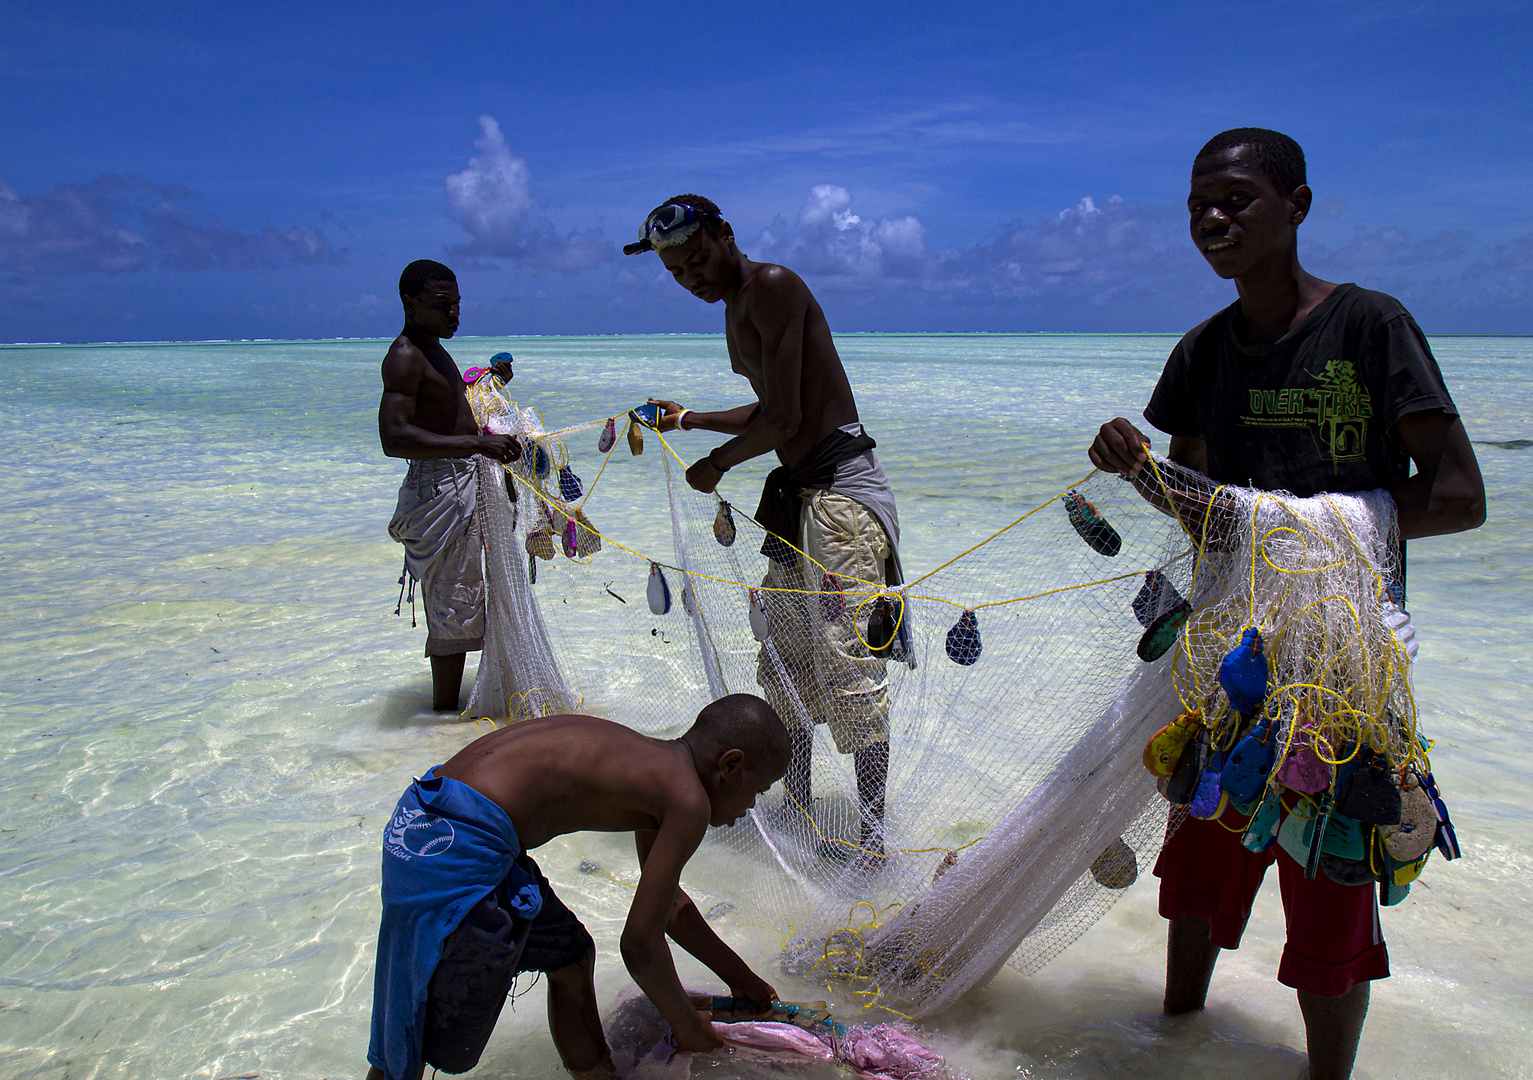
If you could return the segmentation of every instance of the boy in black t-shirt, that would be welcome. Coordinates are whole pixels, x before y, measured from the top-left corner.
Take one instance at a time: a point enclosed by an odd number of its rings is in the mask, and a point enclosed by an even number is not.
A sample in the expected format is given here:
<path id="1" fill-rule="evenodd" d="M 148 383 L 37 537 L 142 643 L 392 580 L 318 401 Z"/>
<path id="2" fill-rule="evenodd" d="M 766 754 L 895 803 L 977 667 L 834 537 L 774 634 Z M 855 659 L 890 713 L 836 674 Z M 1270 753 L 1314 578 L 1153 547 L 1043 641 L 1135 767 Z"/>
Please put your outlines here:
<path id="1" fill-rule="evenodd" d="M 1401 540 L 1475 529 L 1485 519 L 1483 482 L 1469 440 L 1422 333 L 1399 302 L 1383 294 L 1320 280 L 1302 269 L 1297 257 L 1297 229 L 1312 205 L 1302 151 L 1291 138 L 1266 129 L 1240 128 L 1217 135 L 1195 157 L 1188 202 L 1192 238 L 1219 277 L 1235 280 L 1239 300 L 1187 334 L 1173 351 L 1144 415 L 1171 436 L 1168 457 L 1221 483 L 1292 492 L 1298 496 L 1388 488 L 1397 506 Z M 1170 920 L 1165 1011 L 1173 1015 L 1202 1009 L 1220 948 L 1236 948 L 1267 865 L 1277 860 L 1288 931 L 1278 979 L 1299 991 L 1313 1080 L 1349 1076 L 1369 1003 L 1369 981 L 1389 975 L 1372 886 L 1341 886 L 1323 876 L 1311 881 L 1279 848 L 1253 855 L 1221 821 L 1189 819 L 1169 839 L 1158 863 L 1161 914 Z M 1150 440 L 1125 418 L 1103 424 L 1088 454 L 1096 467 L 1134 479 L 1143 470 Z"/>

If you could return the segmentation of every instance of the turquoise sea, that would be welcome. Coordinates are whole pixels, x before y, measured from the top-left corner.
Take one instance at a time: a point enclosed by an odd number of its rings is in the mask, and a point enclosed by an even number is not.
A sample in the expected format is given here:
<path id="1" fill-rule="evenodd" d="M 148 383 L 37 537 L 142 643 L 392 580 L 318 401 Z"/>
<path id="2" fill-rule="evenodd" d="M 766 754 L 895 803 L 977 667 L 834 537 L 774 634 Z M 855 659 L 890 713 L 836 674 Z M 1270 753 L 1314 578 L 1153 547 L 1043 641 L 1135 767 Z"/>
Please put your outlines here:
<path id="1" fill-rule="evenodd" d="M 422 628 L 394 615 L 401 553 L 384 532 L 404 465 L 380 455 L 375 426 L 382 341 L 0 347 L 0 602 L 0 1076 L 19 1078 L 356 1077 L 364 1072 L 378 903 L 379 834 L 401 788 L 473 737 L 471 727 L 431 717 Z M 1383 914 L 1394 977 L 1375 986 L 1358 1077 L 1533 1077 L 1533 804 L 1533 733 L 1522 711 L 1533 696 L 1533 490 L 1517 470 L 1533 463 L 1533 338 L 1441 338 L 1432 342 L 1478 451 L 1489 491 L 1489 523 L 1474 533 L 1411 543 L 1411 606 L 1419 636 L 1416 696 L 1466 857 L 1432 864 L 1407 901 Z M 929 568 L 1089 471 L 1084 450 L 1103 419 L 1137 415 L 1175 338 L 1157 336 L 855 335 L 838 339 L 866 421 L 900 499 L 906 569 Z M 1293 994 L 1274 980 L 1284 930 L 1275 881 L 1262 893 L 1242 948 L 1221 958 L 1207 1014 L 1169 1023 L 1159 1016 L 1165 935 L 1147 873 L 1105 919 L 1033 979 L 1009 971 L 926 1026 L 952 1065 L 974 1077 L 1296 1077 L 1302 1068 L 1302 1027 Z M 515 397 L 543 410 L 550 428 L 607 415 L 657 395 L 708 408 L 747 400 L 717 337 L 458 339 L 451 347 L 463 368 L 506 348 L 516 355 Z M 540 864 L 596 936 L 604 1002 L 630 985 L 616 949 L 629 894 L 608 876 L 578 872 L 584 858 L 631 877 L 632 853 L 611 837 L 573 837 L 540 850 Z M 476 1076 L 561 1077 L 537 990 L 506 1012 Z M 746 957 L 770 973 L 778 939 L 742 918 L 719 926 Z M 664 494 L 635 492 L 633 528 L 652 531 Z M 759 469 L 730 474 L 730 498 L 754 506 Z M 704 858 L 684 881 L 698 895 L 728 866 Z M 723 1057 L 693 1067 L 723 1078 L 751 1072 Z M 826 989 L 780 977 L 784 997 L 826 997 Z M 706 453 L 710 435 L 678 437 L 682 454 Z M 688 960 L 683 977 L 708 982 Z"/>

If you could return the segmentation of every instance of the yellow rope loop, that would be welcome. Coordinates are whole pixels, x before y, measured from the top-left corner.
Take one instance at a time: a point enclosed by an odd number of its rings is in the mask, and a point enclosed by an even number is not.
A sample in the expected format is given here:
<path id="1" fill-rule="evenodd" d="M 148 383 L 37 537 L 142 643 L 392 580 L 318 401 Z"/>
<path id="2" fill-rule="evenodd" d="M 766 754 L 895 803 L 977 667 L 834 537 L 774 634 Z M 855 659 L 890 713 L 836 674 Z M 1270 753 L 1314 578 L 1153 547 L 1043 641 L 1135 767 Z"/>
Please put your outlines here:
<path id="1" fill-rule="evenodd" d="M 859 908 L 867 908 L 869 915 L 869 921 L 860 925 L 860 929 L 864 930 L 881 925 L 879 918 L 882 913 L 870 902 L 865 900 L 854 903 L 849 912 L 849 924 Z M 891 905 L 884 908 L 885 912 L 899 905 Z"/>
<path id="2" fill-rule="evenodd" d="M 828 970 L 842 978 L 851 979 L 862 977 L 861 971 L 867 945 L 859 932 L 851 929 L 842 929 L 828 936 L 822 948 L 821 957 L 813 967 L 817 968 L 822 961 Z"/>
<path id="3" fill-rule="evenodd" d="M 902 592 L 886 591 L 885 592 L 867 597 L 854 609 L 851 625 L 854 634 L 862 645 L 872 654 L 876 655 L 877 651 L 862 635 L 857 623 L 863 609 L 883 597 L 899 599 L 899 609 L 894 628 L 889 641 L 878 648 L 889 649 L 898 636 L 899 628 L 903 623 L 906 611 L 906 602 Z"/>
<path id="4" fill-rule="evenodd" d="M 485 715 L 470 717 L 468 708 L 461 710 L 458 716 L 458 723 L 472 722 L 476 734 L 481 723 L 489 722 L 494 730 L 499 730 L 499 724 L 511 725 L 548 714 L 536 710 L 533 700 L 533 695 L 544 695 L 548 693 L 543 687 L 533 687 L 516 695 L 516 703 L 514 708 L 509 709 L 508 715 L 496 717 Z M 582 696 L 576 707 L 584 701 Z"/>
<path id="5" fill-rule="evenodd" d="M 1259 549 L 1262 560 L 1275 572 L 1287 574 L 1301 574 L 1318 573 L 1340 568 L 1345 565 L 1345 559 L 1340 559 L 1330 564 L 1314 567 L 1306 567 L 1292 568 L 1280 566 L 1269 556 L 1267 546 L 1269 540 L 1277 533 L 1290 533 L 1306 546 L 1303 554 L 1308 555 L 1308 543 L 1314 539 L 1326 540 L 1325 536 L 1311 533 L 1307 535 L 1290 526 L 1276 526 L 1269 529 L 1263 536 Z"/>

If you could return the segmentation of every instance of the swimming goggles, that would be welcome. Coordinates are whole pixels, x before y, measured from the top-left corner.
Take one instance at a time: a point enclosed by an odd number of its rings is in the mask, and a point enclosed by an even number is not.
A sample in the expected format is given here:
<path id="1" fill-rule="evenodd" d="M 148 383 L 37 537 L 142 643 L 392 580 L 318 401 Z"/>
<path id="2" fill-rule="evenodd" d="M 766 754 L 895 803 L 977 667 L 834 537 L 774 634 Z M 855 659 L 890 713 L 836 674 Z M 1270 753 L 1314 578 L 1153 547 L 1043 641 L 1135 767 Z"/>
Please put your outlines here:
<path id="1" fill-rule="evenodd" d="M 696 234 L 705 217 L 712 216 L 688 204 L 669 202 L 658 207 L 650 213 L 639 231 L 639 238 L 636 242 L 624 245 L 624 255 L 633 255 L 648 251 L 656 251 L 684 243 Z"/>

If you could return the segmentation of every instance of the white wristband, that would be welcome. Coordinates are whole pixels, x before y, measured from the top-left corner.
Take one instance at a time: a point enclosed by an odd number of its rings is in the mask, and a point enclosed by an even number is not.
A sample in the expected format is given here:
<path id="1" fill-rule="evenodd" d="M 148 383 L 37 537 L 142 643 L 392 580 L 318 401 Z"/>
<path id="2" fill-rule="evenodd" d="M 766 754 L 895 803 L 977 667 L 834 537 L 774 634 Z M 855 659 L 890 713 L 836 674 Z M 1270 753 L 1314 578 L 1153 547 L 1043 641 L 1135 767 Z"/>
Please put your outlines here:
<path id="1" fill-rule="evenodd" d="M 676 424 L 677 430 L 686 430 L 684 423 L 684 419 L 692 410 L 683 407 L 678 414 Z"/>

